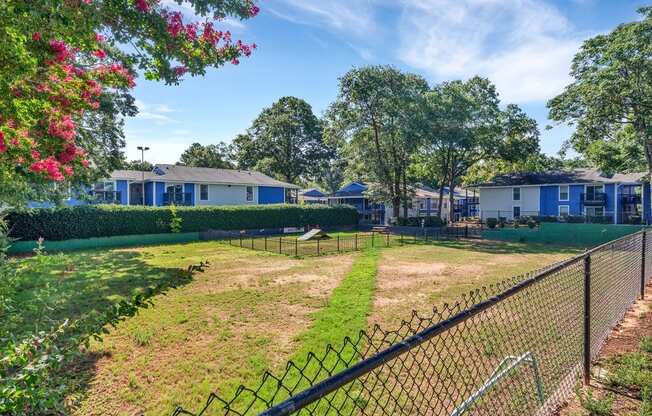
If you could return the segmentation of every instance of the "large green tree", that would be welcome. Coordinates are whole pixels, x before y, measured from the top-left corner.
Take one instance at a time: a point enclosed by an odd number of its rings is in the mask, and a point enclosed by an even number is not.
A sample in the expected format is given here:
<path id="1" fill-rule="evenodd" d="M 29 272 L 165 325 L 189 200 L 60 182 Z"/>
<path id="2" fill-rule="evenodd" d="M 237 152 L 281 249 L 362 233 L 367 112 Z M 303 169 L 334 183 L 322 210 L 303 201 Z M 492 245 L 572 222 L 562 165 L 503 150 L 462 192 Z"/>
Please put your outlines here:
<path id="1" fill-rule="evenodd" d="M 394 217 L 399 217 L 401 203 L 407 211 L 407 175 L 412 156 L 420 142 L 416 127 L 416 121 L 424 92 L 428 90 L 427 82 L 420 76 L 402 72 L 395 68 L 387 66 L 369 66 L 350 71 L 341 77 L 338 98 L 330 107 L 327 114 L 330 134 L 340 137 L 346 144 L 346 154 L 351 168 L 356 170 L 359 178 L 369 182 L 374 198 L 392 203 Z"/>
<path id="2" fill-rule="evenodd" d="M 232 156 L 240 168 L 247 169 L 255 169 L 290 183 L 306 182 L 313 179 L 318 172 L 324 160 L 328 158 L 330 149 L 324 142 L 321 122 L 314 114 L 310 105 L 304 100 L 294 97 L 283 97 L 268 108 L 265 108 L 253 122 L 246 134 L 238 135 L 234 140 L 232 146 Z"/>
<path id="3" fill-rule="evenodd" d="M 229 156 L 229 149 L 227 145 L 223 143 L 216 144 L 212 144 L 204 146 L 199 143 L 193 143 L 190 147 L 183 152 L 180 158 L 180 163 L 187 166 L 213 168 L 220 168 L 229 169 L 233 168 L 233 164 L 228 160 Z"/>
<path id="4" fill-rule="evenodd" d="M 499 106 L 500 102 L 495 87 L 486 78 L 474 77 L 466 81 L 454 81 L 441 83 L 427 93 L 423 108 L 423 144 L 417 156 L 414 171 L 417 175 L 434 177 L 439 185 L 439 213 L 442 214 L 443 191 L 445 186 L 453 189 L 460 184 L 463 178 L 476 164 L 492 161 L 513 161 L 522 160 L 539 151 L 538 143 L 539 133 L 536 122 L 525 114 L 518 106 L 511 104 L 501 111 Z M 453 193 L 449 191 L 450 205 L 450 218 L 453 218 Z"/>
<path id="5" fill-rule="evenodd" d="M 573 60 L 570 73 L 574 80 L 561 94 L 549 101 L 548 105 L 551 119 L 567 123 L 576 129 L 569 141 L 574 149 L 585 155 L 587 159 L 606 170 L 633 170 L 639 168 L 642 156 L 649 171 L 652 171 L 652 7 L 645 7 L 638 10 L 643 19 L 620 25 L 610 33 L 596 36 L 585 41 Z"/>
<path id="6" fill-rule="evenodd" d="M 258 8 L 252 0 L 190 0 L 186 2 L 200 18 L 189 22 L 180 12 L 157 0 L 0 0 L 0 135 L 0 205 L 22 205 L 27 198 L 38 196 L 40 190 L 53 189 L 52 183 L 60 183 L 59 189 L 66 189 L 72 184 L 89 180 L 97 173 L 115 168 L 122 158 L 120 149 L 124 144 L 121 119 L 136 112 L 130 92 L 134 86 L 137 72 L 143 73 L 146 79 L 161 80 L 169 84 L 178 84 L 185 74 L 203 75 L 208 67 L 218 67 L 229 62 L 237 65 L 240 57 L 250 55 L 255 46 L 233 40 L 229 31 L 218 30 L 224 15 L 244 19 L 258 14 Z"/>

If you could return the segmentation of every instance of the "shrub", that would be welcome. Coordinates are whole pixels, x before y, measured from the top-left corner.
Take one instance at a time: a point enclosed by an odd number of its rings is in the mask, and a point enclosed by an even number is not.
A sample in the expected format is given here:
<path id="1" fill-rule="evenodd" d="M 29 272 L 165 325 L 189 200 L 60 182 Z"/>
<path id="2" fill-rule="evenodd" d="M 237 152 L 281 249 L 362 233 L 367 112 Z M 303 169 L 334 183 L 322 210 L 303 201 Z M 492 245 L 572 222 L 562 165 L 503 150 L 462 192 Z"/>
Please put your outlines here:
<path id="1" fill-rule="evenodd" d="M 527 224 L 528 228 L 533 229 L 535 228 L 537 224 L 535 220 L 531 219 L 527 222 Z"/>
<path id="2" fill-rule="evenodd" d="M 555 216 L 547 215 L 545 216 L 540 216 L 536 219 L 540 222 L 558 222 L 558 218 Z"/>
<path id="3" fill-rule="evenodd" d="M 585 222 L 585 218 L 582 216 L 568 216 L 566 217 L 565 218 L 567 223 L 583 223 Z"/>
<path id="4" fill-rule="evenodd" d="M 612 414 L 613 405 L 615 400 L 615 396 L 612 393 L 608 394 L 603 398 L 595 398 L 591 389 L 589 388 L 586 393 L 576 388 L 576 393 L 579 399 L 581 406 L 588 411 L 591 416 L 608 416 Z"/>
<path id="5" fill-rule="evenodd" d="M 520 222 L 518 221 L 514 221 L 513 226 L 514 229 L 516 229 L 520 228 Z"/>
<path id="6" fill-rule="evenodd" d="M 495 218 L 487 218 L 486 223 L 488 228 L 493 229 L 495 229 L 498 223 L 498 220 Z"/>
<path id="7" fill-rule="evenodd" d="M 432 217 L 407 217 L 409 218 L 400 217 L 398 218 L 397 225 L 401 226 L 405 226 L 420 227 L 423 221 L 425 227 L 440 227 L 444 225 L 442 219 L 433 215 Z"/>
<path id="8" fill-rule="evenodd" d="M 172 222 L 172 209 L 168 207 L 153 207 L 105 205 L 38 209 L 25 212 L 13 212 L 8 216 L 11 232 L 11 236 L 25 240 L 35 240 L 42 237 L 48 240 L 61 240 L 124 235 L 169 233 Z M 353 206 L 332 206 L 290 205 L 280 204 L 276 205 L 186 207 L 175 207 L 181 220 L 181 232 L 193 232 L 211 229 L 222 230 L 235 230 L 292 227 L 300 227 L 308 225 L 333 226 L 354 225 L 358 223 L 358 214 Z"/>

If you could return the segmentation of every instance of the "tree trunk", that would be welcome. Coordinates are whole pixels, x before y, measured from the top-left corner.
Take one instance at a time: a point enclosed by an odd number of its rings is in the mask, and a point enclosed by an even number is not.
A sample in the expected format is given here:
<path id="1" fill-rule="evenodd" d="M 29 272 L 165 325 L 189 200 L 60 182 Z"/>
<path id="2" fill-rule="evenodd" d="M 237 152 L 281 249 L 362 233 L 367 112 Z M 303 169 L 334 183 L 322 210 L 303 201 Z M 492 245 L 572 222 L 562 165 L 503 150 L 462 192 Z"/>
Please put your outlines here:
<path id="1" fill-rule="evenodd" d="M 408 219 L 408 207 L 407 188 L 406 175 L 405 168 L 402 173 L 402 187 L 403 207 L 404 217 Z"/>
<path id="2" fill-rule="evenodd" d="M 396 219 L 398 223 L 398 219 L 400 216 L 400 206 L 401 200 L 400 196 L 395 196 L 392 200 L 393 217 L 396 218 Z"/>

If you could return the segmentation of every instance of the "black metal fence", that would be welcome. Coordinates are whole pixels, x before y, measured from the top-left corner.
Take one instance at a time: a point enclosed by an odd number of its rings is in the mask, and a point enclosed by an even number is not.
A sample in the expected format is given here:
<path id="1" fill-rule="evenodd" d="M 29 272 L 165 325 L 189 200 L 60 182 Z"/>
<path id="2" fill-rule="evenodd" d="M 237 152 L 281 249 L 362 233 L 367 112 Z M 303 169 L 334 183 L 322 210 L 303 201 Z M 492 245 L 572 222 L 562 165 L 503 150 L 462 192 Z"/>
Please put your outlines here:
<path id="1" fill-rule="evenodd" d="M 588 378 L 591 360 L 595 358 L 610 331 L 638 296 L 643 296 L 645 285 L 650 281 L 652 233 L 643 231 L 613 241 L 578 256 L 543 269 L 510 279 L 498 285 L 475 290 L 453 304 L 446 304 L 425 318 L 415 313 L 396 330 L 386 331 L 377 326 L 337 346 L 326 346 L 325 350 L 288 364 L 282 374 L 265 373 L 260 383 L 252 388 L 241 386 L 231 398 L 211 394 L 204 407 L 194 413 L 178 407 L 173 415 L 287 415 L 295 413 L 305 415 L 521 415 L 546 414 L 554 409 L 567 397 L 581 376 Z"/>
<path id="2" fill-rule="evenodd" d="M 277 236 L 249 236 L 243 235 L 227 237 L 228 243 L 233 246 L 293 256 L 318 256 L 328 254 L 356 251 L 371 247 L 381 247 L 400 246 L 408 244 L 425 243 L 447 239 L 472 238 L 480 237 L 480 228 L 464 226 L 465 227 L 444 227 L 436 229 L 426 229 L 415 231 L 404 231 L 388 233 L 370 232 L 341 235 L 337 235 L 329 239 L 324 239 L 301 241 L 296 238 Z"/>

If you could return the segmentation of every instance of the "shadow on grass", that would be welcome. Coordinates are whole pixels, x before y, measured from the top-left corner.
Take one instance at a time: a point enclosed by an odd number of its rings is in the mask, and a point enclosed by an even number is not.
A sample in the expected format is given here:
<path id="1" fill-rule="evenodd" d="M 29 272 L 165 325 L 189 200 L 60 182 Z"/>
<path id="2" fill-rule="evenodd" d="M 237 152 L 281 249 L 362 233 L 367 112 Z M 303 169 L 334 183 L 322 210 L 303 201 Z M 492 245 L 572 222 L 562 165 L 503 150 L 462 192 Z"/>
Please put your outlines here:
<path id="1" fill-rule="evenodd" d="M 485 240 L 439 240 L 429 244 L 455 249 L 466 250 L 494 254 L 554 254 L 565 253 L 569 255 L 577 254 L 584 250 L 584 247 L 525 243 Z"/>

